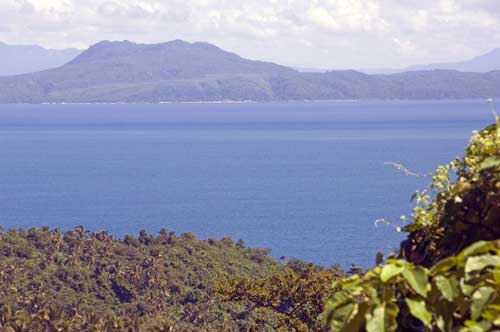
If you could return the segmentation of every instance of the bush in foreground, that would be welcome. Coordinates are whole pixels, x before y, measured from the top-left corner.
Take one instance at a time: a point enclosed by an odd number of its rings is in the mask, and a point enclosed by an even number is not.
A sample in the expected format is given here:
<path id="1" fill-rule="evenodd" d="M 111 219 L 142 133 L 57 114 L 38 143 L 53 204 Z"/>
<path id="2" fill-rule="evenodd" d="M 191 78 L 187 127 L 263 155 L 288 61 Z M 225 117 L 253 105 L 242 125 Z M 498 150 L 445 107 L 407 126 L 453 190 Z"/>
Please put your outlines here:
<path id="1" fill-rule="evenodd" d="M 500 325 L 500 122 L 474 135 L 464 157 L 456 160 L 448 165 L 439 167 L 429 190 L 416 194 L 417 205 L 413 215 L 413 223 L 404 229 L 409 232 L 408 239 L 402 243 L 400 259 L 391 259 L 383 266 L 378 266 L 362 276 L 357 276 L 334 283 L 337 290 L 327 303 L 323 317 L 326 328 L 331 331 L 370 332 L 396 331 L 407 332 L 417 331 L 468 332 L 499 331 Z M 449 179 L 454 176 L 458 179 L 453 182 Z"/>

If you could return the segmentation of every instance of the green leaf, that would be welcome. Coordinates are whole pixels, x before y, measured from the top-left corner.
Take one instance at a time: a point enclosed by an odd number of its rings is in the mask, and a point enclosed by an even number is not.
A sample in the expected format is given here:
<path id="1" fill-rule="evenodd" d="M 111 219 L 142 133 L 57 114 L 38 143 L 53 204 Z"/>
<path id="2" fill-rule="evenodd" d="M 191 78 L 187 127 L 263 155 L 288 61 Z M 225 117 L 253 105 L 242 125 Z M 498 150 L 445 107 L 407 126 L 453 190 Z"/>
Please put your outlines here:
<path id="1" fill-rule="evenodd" d="M 330 311 L 329 317 L 327 318 L 330 322 L 330 332 L 341 332 L 345 330 L 345 326 L 348 322 L 349 317 L 356 314 L 357 310 L 357 304 L 349 303 L 339 307 L 333 308 L 327 308 L 326 310 Z"/>
<path id="2" fill-rule="evenodd" d="M 490 304 L 486 306 L 486 310 L 484 311 L 483 312 L 481 316 L 485 319 L 488 320 L 497 326 L 500 326 L 500 308 L 495 308 L 495 305 Z M 497 307 L 500 306 L 500 305 L 497 305 Z"/>
<path id="3" fill-rule="evenodd" d="M 489 301 L 491 297 L 491 295 L 495 293 L 495 289 L 491 287 L 480 287 L 474 292 L 472 297 L 471 312 L 471 319 L 476 320 L 481 316 L 484 307 Z"/>
<path id="4" fill-rule="evenodd" d="M 445 299 L 446 299 L 451 302 L 459 295 L 459 285 L 458 281 L 455 276 L 451 276 L 450 278 L 447 278 L 443 276 L 438 276 L 434 278 L 436 286 L 437 287 Z"/>
<path id="5" fill-rule="evenodd" d="M 470 297 L 471 295 L 474 290 L 474 286 L 466 283 L 465 278 L 461 278 L 459 282 L 462 292 L 465 296 Z"/>
<path id="6" fill-rule="evenodd" d="M 430 271 L 431 274 L 434 275 L 447 272 L 448 271 L 452 268 L 456 266 L 457 262 L 457 258 L 452 256 L 444 259 L 440 261 L 433 266 Z"/>
<path id="7" fill-rule="evenodd" d="M 406 304 L 407 304 L 411 314 L 416 318 L 420 320 L 426 327 L 431 328 L 432 315 L 431 314 L 427 309 L 425 303 L 425 301 L 421 299 L 413 299 L 409 298 L 405 299 Z"/>
<path id="8" fill-rule="evenodd" d="M 490 331 L 491 325 L 491 323 L 486 321 L 476 322 L 477 321 L 467 320 L 464 324 L 468 327 L 468 331 L 475 332 L 485 332 Z"/>
<path id="9" fill-rule="evenodd" d="M 397 327 L 396 317 L 397 317 L 399 310 L 397 305 L 393 303 L 383 303 L 376 306 L 372 313 L 368 313 L 366 316 L 367 323 L 366 324 L 366 332 L 387 332 L 396 331 Z"/>
<path id="10" fill-rule="evenodd" d="M 357 306 L 356 311 L 352 313 L 346 325 L 345 324 L 345 329 L 340 332 L 347 331 L 358 331 L 362 330 L 366 320 L 365 321 L 366 314 L 370 306 L 366 303 L 358 303 Z"/>
<path id="11" fill-rule="evenodd" d="M 380 278 L 382 282 L 386 282 L 392 278 L 400 274 L 405 268 L 404 266 L 393 264 L 388 264 L 383 267 L 381 272 L 380 274 Z"/>
<path id="12" fill-rule="evenodd" d="M 427 270 L 419 266 L 412 269 L 405 269 L 402 273 L 403 276 L 407 281 L 413 290 L 418 294 L 425 298 L 427 295 L 429 282 L 428 281 Z"/>
<path id="13" fill-rule="evenodd" d="M 500 256 L 488 254 L 485 255 L 469 257 L 466 262 L 465 270 L 466 274 L 474 271 L 479 271 L 483 269 L 488 266 L 499 267 L 500 267 Z"/>
<path id="14" fill-rule="evenodd" d="M 493 277 L 496 283 L 499 284 L 500 284 L 500 270 L 494 270 L 493 273 Z"/>
<path id="15" fill-rule="evenodd" d="M 491 250 L 495 250 L 495 244 L 491 242 L 485 241 L 478 241 L 463 250 L 459 255 L 459 259 L 463 259 L 468 257 L 471 256 L 486 253 Z"/>
<path id="16" fill-rule="evenodd" d="M 500 158 L 497 156 L 492 156 L 484 159 L 482 163 L 480 164 L 479 169 L 481 171 L 490 168 L 496 167 L 500 167 Z"/>
<path id="17" fill-rule="evenodd" d="M 436 320 L 436 324 L 440 331 L 445 332 L 446 330 L 445 331 L 446 326 L 445 321 L 443 317 L 444 316 L 438 316 L 438 318 Z"/>

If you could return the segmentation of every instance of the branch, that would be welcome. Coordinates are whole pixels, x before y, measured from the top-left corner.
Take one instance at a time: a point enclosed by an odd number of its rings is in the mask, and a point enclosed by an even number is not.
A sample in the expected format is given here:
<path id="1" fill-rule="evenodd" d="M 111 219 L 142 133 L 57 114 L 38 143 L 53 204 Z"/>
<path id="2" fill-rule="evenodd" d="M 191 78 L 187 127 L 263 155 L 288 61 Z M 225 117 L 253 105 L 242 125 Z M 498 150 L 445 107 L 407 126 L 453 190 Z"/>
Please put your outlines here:
<path id="1" fill-rule="evenodd" d="M 432 173 L 421 174 L 410 171 L 410 170 L 401 164 L 393 162 L 384 162 L 385 165 L 387 165 L 391 166 L 404 173 L 408 176 L 421 177 L 429 177 L 433 175 Z"/>

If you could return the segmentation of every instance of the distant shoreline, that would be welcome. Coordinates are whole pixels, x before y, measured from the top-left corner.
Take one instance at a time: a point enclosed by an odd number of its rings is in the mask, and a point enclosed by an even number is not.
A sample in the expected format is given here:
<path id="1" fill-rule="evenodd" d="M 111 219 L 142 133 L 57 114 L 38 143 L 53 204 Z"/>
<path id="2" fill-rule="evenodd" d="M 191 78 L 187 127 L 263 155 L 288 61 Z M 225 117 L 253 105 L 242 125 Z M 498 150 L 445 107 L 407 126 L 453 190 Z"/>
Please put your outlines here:
<path id="1" fill-rule="evenodd" d="M 234 100 L 206 101 L 172 101 L 150 102 L 52 102 L 30 103 L 0 103 L 0 105 L 160 105 L 183 104 L 263 104 L 273 104 L 316 103 L 326 103 L 345 102 L 349 103 L 362 102 L 413 102 L 417 103 L 434 102 L 472 102 L 483 101 L 486 103 L 491 103 L 491 100 L 495 101 L 500 98 L 500 97 L 488 98 L 438 99 L 342 99 L 308 100 L 270 100 L 266 101 L 258 100 L 246 100 L 242 101 Z"/>

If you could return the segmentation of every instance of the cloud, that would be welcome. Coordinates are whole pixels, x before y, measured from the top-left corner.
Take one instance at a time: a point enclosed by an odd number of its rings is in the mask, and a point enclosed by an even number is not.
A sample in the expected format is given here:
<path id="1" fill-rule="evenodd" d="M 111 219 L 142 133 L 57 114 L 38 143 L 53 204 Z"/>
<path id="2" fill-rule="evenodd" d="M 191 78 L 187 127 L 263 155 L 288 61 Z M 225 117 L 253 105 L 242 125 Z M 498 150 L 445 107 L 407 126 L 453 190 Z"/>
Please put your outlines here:
<path id="1" fill-rule="evenodd" d="M 33 13 L 35 9 L 35 8 L 31 2 L 27 0 L 16 0 L 15 3 L 17 4 L 18 10 L 19 12 L 26 13 Z"/>
<path id="2" fill-rule="evenodd" d="M 378 3 L 374 1 L 336 1 L 329 3 L 327 2 L 321 5 L 313 5 L 308 9 L 307 14 L 311 21 L 322 27 L 335 31 L 383 31 L 386 27 L 386 23 L 381 15 Z"/>
<path id="3" fill-rule="evenodd" d="M 319 7 L 311 7 L 307 12 L 307 16 L 311 21 L 321 27 L 335 31 L 339 31 L 341 28 L 334 18 L 323 8 Z"/>
<path id="4" fill-rule="evenodd" d="M 50 47 L 85 47 L 100 40 L 133 40 L 139 42 L 160 42 L 178 38 L 190 41 L 207 41 L 250 58 L 274 61 L 290 65 L 331 68 L 395 67 L 428 62 L 458 60 L 479 54 L 500 45 L 500 2 L 496 0 L 314 0 L 250 0 L 244 1 L 220 0 L 1 0 L 0 5 L 0 40 L 9 43 L 35 43 Z"/>

